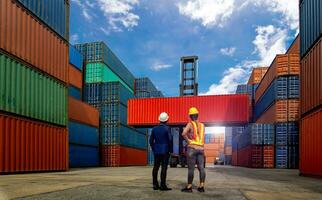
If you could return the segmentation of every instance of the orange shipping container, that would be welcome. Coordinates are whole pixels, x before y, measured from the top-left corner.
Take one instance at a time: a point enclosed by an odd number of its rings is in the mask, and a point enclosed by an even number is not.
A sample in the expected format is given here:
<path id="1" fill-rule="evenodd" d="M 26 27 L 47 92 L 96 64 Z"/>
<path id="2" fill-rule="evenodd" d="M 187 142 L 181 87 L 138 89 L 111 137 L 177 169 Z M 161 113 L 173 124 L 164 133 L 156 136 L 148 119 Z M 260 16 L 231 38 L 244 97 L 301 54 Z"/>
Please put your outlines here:
<path id="1" fill-rule="evenodd" d="M 47 124 L 24 119 L 0 114 L 0 173 L 36 172 L 41 171 L 62 171 L 68 169 L 68 133 L 66 128 L 54 126 Z"/>
<path id="2" fill-rule="evenodd" d="M 104 166 L 109 167 L 130 166 L 143 166 L 147 165 L 147 151 L 133 148 L 126 147 L 118 145 L 102 145 L 101 148 L 101 165 Z"/>
<path id="3" fill-rule="evenodd" d="M 226 146 L 225 149 L 224 154 L 227 155 L 232 155 L 232 146 Z"/>
<path id="4" fill-rule="evenodd" d="M 300 39 L 299 35 L 298 35 L 289 48 L 286 53 L 287 54 L 300 54 Z"/>
<path id="5" fill-rule="evenodd" d="M 263 78 L 261 82 L 256 90 L 255 99 L 256 104 L 258 101 L 262 96 L 276 77 L 286 75 L 299 75 L 300 71 L 300 58 L 299 54 L 285 54 L 281 55 L 277 55 Z"/>
<path id="6" fill-rule="evenodd" d="M 268 69 L 268 67 L 255 67 L 257 68 L 253 68 L 253 69 L 247 84 L 249 85 L 258 84 L 259 84 L 264 76 Z"/>
<path id="7" fill-rule="evenodd" d="M 300 173 L 304 175 L 314 176 L 318 176 L 322 177 L 322 120 L 322 108 L 307 116 L 301 120 L 300 125 Z"/>
<path id="8" fill-rule="evenodd" d="M 256 123 L 274 123 L 279 122 L 298 121 L 299 119 L 299 107 L 300 105 L 299 100 L 295 100 L 291 99 L 293 100 L 278 100 L 273 104 L 263 113 L 259 119 L 257 119 Z"/>
<path id="9" fill-rule="evenodd" d="M 83 80 L 82 73 L 82 72 L 73 66 L 74 65 L 69 64 L 69 84 L 70 84 L 77 88 L 82 89 Z"/>
<path id="10" fill-rule="evenodd" d="M 301 93 L 300 97 L 301 103 L 301 113 L 302 115 L 322 104 L 322 57 L 322 37 L 317 43 L 301 61 L 301 73 L 300 77 L 301 83 Z"/>
<path id="11" fill-rule="evenodd" d="M 209 164 L 214 164 L 215 158 L 216 157 L 210 156 L 208 157 L 206 157 L 206 163 Z"/>
<path id="12" fill-rule="evenodd" d="M 68 82 L 68 44 L 61 39 L 47 27 L 35 17 L 29 14 L 23 7 L 11 0 L 0 0 L 0 48 L 18 57 L 39 69 L 51 75 L 64 82 Z"/>
<path id="13" fill-rule="evenodd" d="M 75 99 L 71 97 L 69 97 L 68 100 L 68 111 L 69 119 L 82 123 L 96 127 L 99 127 L 99 111 L 95 108 L 85 103 Z"/>

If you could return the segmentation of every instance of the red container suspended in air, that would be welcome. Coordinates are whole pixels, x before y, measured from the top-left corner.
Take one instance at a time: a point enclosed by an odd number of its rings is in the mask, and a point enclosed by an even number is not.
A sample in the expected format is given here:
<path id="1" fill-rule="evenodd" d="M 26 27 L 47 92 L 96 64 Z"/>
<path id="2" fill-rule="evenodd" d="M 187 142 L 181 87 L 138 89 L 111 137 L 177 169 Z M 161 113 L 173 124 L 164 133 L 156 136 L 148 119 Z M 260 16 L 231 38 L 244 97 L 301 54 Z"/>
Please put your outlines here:
<path id="1" fill-rule="evenodd" d="M 6 115 L 0 114 L 0 173 L 36 172 L 43 171 L 63 171 L 68 169 L 68 133 L 67 128 L 58 127 L 52 125 Z"/>
<path id="2" fill-rule="evenodd" d="M 189 120 L 188 112 L 190 107 L 196 107 L 199 111 L 199 120 L 208 125 L 235 125 L 248 123 L 249 119 L 249 99 L 248 95 L 240 94 L 242 95 L 228 95 L 206 96 L 177 97 L 163 98 L 133 99 L 129 100 L 128 105 L 128 124 L 134 126 L 150 126 L 159 124 L 158 118 L 161 112 L 167 112 L 169 115 L 169 124 L 174 125 L 181 125 L 186 124 Z"/>

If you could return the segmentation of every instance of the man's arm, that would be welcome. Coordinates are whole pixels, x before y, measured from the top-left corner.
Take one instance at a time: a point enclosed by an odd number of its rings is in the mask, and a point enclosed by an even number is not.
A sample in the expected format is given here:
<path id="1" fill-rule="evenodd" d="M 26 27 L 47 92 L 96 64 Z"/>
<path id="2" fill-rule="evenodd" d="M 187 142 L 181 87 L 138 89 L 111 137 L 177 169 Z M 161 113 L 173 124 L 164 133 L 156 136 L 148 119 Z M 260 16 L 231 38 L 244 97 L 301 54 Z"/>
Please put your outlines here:
<path id="1" fill-rule="evenodd" d="M 152 132 L 151 135 L 149 139 L 149 143 L 153 151 L 154 139 L 154 132 L 152 128 Z"/>
<path id="2" fill-rule="evenodd" d="M 184 129 L 182 135 L 184 139 L 185 139 L 188 144 L 190 143 L 190 139 L 188 137 L 188 133 L 190 133 L 192 126 L 191 128 L 191 123 L 188 123 Z"/>

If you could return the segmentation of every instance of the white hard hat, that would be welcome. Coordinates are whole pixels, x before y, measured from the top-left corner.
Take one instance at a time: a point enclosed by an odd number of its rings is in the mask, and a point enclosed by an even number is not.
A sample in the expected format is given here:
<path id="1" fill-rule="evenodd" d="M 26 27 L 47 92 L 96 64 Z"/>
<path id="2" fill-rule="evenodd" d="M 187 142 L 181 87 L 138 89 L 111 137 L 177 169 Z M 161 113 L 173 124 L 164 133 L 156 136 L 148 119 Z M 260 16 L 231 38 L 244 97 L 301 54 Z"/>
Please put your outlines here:
<path id="1" fill-rule="evenodd" d="M 162 122 L 167 122 L 169 118 L 168 114 L 166 112 L 162 112 L 159 117 L 159 121 Z"/>

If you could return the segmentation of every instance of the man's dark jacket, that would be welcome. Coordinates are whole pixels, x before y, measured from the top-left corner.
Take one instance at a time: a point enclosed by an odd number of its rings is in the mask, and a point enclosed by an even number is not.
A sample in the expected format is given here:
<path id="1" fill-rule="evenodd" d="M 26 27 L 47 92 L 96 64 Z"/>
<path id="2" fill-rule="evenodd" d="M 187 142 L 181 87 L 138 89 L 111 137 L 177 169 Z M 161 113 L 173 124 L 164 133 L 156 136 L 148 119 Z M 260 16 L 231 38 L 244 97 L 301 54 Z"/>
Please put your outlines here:
<path id="1" fill-rule="evenodd" d="M 172 152 L 172 139 L 170 131 L 170 129 L 167 125 L 163 124 L 160 124 L 152 129 L 152 132 L 149 141 L 149 143 L 155 155 L 160 155 L 170 153 Z"/>

